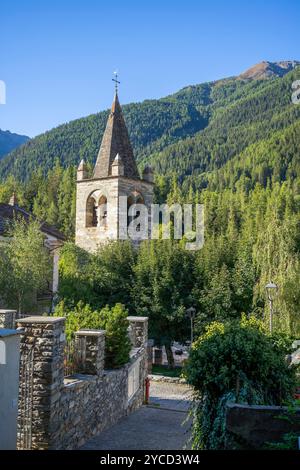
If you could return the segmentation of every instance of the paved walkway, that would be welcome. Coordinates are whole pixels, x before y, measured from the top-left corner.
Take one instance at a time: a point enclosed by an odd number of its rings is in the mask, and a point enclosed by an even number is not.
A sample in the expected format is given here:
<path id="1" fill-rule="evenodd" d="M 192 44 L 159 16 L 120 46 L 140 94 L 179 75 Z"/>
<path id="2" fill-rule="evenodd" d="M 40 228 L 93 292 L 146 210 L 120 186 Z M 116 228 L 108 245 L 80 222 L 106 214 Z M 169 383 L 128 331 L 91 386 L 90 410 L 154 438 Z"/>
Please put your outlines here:
<path id="1" fill-rule="evenodd" d="M 187 385 L 178 383 L 159 382 L 151 381 L 150 392 L 150 405 L 158 406 L 161 408 L 165 408 L 173 410 L 188 412 L 191 402 L 192 394 L 190 389 Z"/>
<path id="2" fill-rule="evenodd" d="M 187 443 L 190 433 L 190 423 L 187 412 L 190 404 L 191 393 L 187 385 L 159 382 L 151 382 L 150 392 L 151 390 L 150 406 L 144 406 L 127 417 L 123 418 L 115 425 L 87 442 L 81 449 L 86 450 L 178 450 L 190 447 Z"/>

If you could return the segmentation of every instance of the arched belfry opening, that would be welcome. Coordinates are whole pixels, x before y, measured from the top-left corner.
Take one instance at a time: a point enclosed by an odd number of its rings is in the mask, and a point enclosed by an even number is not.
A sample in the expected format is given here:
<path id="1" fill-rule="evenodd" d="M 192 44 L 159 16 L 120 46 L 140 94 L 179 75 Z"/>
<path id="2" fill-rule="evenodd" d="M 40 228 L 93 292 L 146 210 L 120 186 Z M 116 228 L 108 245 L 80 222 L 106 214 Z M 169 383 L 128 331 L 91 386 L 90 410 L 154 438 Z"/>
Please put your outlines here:
<path id="1" fill-rule="evenodd" d="M 93 227 L 97 227 L 98 223 L 97 207 L 97 203 L 94 196 L 90 195 L 87 200 L 86 207 L 86 227 L 89 228 Z"/>
<path id="2" fill-rule="evenodd" d="M 100 190 L 97 190 L 90 194 L 87 200 L 86 209 L 86 228 L 96 227 L 100 227 L 105 228 L 107 227 L 107 214 L 108 216 L 107 207 L 107 199 L 106 195 L 101 194 Z"/>
<path id="3" fill-rule="evenodd" d="M 131 215 L 129 210 L 132 205 L 137 204 L 144 204 L 144 199 L 141 193 L 137 191 L 135 191 L 127 197 L 127 227 L 128 227 L 130 223 L 140 215 L 140 211 L 136 210 L 135 215 Z M 137 227 L 137 231 L 141 230 L 140 229 L 138 225 Z"/>

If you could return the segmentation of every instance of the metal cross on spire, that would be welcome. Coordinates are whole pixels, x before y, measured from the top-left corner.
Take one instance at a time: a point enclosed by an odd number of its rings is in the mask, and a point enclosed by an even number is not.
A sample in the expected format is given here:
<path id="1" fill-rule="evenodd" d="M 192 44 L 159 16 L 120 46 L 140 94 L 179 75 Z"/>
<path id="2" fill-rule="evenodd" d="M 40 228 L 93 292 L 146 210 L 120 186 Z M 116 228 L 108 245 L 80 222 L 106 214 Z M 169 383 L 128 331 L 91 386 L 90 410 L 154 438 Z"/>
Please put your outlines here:
<path id="1" fill-rule="evenodd" d="M 115 78 L 114 78 L 111 80 L 115 82 L 115 91 L 117 94 L 118 90 L 118 84 L 120 84 L 120 81 L 118 81 L 118 71 L 115 71 L 114 73 L 113 71 Z"/>

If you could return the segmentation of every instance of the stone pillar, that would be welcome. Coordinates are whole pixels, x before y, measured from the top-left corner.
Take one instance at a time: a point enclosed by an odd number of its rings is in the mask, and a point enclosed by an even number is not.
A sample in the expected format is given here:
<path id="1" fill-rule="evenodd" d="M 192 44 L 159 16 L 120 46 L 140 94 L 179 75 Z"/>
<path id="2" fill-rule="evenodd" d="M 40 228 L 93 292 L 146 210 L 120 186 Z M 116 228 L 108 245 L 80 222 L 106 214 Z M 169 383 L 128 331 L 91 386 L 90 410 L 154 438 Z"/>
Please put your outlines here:
<path id="1" fill-rule="evenodd" d="M 14 329 L 15 327 L 15 323 L 17 311 L 16 310 L 0 309 L 0 328 L 10 329 Z"/>
<path id="2" fill-rule="evenodd" d="M 77 181 L 80 181 L 88 178 L 88 171 L 87 166 L 84 160 L 85 159 L 82 159 L 77 169 Z"/>
<path id="3" fill-rule="evenodd" d="M 60 405 L 61 393 L 64 381 L 64 364 L 63 366 L 65 341 L 64 326 L 65 318 L 55 317 L 34 316 L 18 320 L 16 325 L 21 328 L 20 359 L 20 370 L 22 370 L 22 366 L 28 362 L 29 352 L 33 349 L 31 356 L 33 361 L 33 368 L 32 382 L 28 379 L 27 390 L 32 385 L 32 393 L 29 393 L 32 407 L 32 421 L 31 425 L 32 435 L 31 449 L 49 449 L 55 447 L 55 440 L 61 426 Z M 20 381 L 20 394 L 26 393 Z"/>
<path id="4" fill-rule="evenodd" d="M 163 352 L 161 348 L 155 348 L 154 351 L 154 364 L 157 365 L 162 365 L 163 361 Z"/>
<path id="5" fill-rule="evenodd" d="M 133 348 L 137 348 L 142 347 L 146 348 L 148 340 L 148 317 L 128 316 L 127 319 L 129 322 L 129 333 Z"/>
<path id="6" fill-rule="evenodd" d="M 149 339 L 147 345 L 147 354 L 148 370 L 148 374 L 152 374 L 153 357 L 153 353 L 154 341 L 153 339 Z"/>
<path id="7" fill-rule="evenodd" d="M 75 339 L 76 357 L 78 361 L 78 372 L 85 374 L 95 375 L 99 375 L 103 372 L 104 368 L 105 350 L 105 330 L 100 330 L 84 329 L 86 330 L 81 330 L 75 333 Z"/>
<path id="8" fill-rule="evenodd" d="M 54 295 L 57 294 L 59 281 L 59 253 L 60 249 L 58 248 L 54 250 L 53 251 L 53 275 L 52 290 Z"/>
<path id="9" fill-rule="evenodd" d="M 137 352 L 139 355 L 138 372 L 135 366 L 131 369 L 129 369 L 128 376 L 128 395 L 133 385 L 133 389 L 135 387 L 134 383 L 138 380 L 138 393 L 136 398 L 132 401 L 134 395 L 130 398 L 128 410 L 132 410 L 138 405 L 143 403 L 145 396 L 145 381 L 148 374 L 148 352 L 147 348 L 148 344 L 148 317 L 130 316 L 126 318 L 129 322 L 129 335 L 133 348 L 137 348 L 141 350 Z"/>
<path id="10" fill-rule="evenodd" d="M 60 249 L 63 245 L 63 242 L 60 240 L 45 240 L 45 245 L 49 250 L 52 256 L 53 261 L 52 280 L 52 285 L 53 301 L 52 310 L 54 310 L 54 306 L 56 301 L 57 294 L 59 282 L 59 263 Z"/>

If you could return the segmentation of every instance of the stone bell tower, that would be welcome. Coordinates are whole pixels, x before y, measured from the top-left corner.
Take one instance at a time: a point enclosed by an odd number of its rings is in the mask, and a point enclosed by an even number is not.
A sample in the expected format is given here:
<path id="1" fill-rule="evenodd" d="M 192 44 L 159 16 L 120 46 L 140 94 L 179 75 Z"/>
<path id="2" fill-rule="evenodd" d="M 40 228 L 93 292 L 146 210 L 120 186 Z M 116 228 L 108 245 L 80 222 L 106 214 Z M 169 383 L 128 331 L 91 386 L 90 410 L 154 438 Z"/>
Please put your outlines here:
<path id="1" fill-rule="evenodd" d="M 77 172 L 76 221 L 76 245 L 91 252 L 95 251 L 100 244 L 110 240 L 118 240 L 120 236 L 120 197 L 123 196 L 122 201 L 127 200 L 127 210 L 132 204 L 141 203 L 150 209 L 153 198 L 153 174 L 151 168 L 146 167 L 143 172 L 142 179 L 139 175 L 121 108 L 116 90 L 111 110 L 103 137 L 92 177 L 88 179 L 86 166 L 84 160 L 80 162 Z"/>

